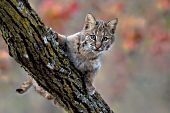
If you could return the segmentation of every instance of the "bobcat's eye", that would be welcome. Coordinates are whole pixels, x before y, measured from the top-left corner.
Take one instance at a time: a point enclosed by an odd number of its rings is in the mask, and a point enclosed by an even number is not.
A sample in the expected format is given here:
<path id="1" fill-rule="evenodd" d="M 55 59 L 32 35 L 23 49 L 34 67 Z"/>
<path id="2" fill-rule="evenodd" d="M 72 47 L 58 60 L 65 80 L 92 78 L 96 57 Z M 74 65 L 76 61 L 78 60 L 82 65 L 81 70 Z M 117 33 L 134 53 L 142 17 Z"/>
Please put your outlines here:
<path id="1" fill-rule="evenodd" d="M 103 37 L 102 41 L 107 41 L 109 39 L 106 37 L 107 36 Z"/>
<path id="2" fill-rule="evenodd" d="M 90 37 L 92 40 L 96 40 L 96 36 L 94 35 L 90 35 Z"/>

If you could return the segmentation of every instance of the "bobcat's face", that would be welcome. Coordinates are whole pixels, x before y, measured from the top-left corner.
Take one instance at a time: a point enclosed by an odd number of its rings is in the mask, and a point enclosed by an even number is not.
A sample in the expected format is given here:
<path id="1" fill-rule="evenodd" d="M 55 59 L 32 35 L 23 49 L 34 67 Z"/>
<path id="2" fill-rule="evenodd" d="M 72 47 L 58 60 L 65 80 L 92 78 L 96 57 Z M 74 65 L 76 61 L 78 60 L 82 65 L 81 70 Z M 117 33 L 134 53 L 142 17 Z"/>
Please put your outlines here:
<path id="1" fill-rule="evenodd" d="M 86 16 L 84 29 L 82 30 L 84 37 L 84 38 L 81 43 L 83 48 L 84 48 L 84 50 L 88 51 L 92 51 L 94 53 L 100 53 L 109 49 L 114 41 L 115 39 L 114 35 L 114 31 L 115 31 L 118 20 L 116 19 L 113 20 L 109 22 L 105 22 L 101 20 L 96 21 L 94 17 L 90 14 L 89 14 Z"/>

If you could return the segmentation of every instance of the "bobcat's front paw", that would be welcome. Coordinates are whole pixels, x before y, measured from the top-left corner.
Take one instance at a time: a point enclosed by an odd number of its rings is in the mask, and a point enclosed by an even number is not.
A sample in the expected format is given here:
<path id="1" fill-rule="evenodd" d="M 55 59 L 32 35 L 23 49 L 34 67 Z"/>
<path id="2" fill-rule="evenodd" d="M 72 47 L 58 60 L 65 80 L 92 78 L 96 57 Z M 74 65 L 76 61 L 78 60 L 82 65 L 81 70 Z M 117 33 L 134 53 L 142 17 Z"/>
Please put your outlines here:
<path id="1" fill-rule="evenodd" d="M 92 86 L 87 86 L 86 88 L 89 95 L 93 95 L 95 92 L 95 88 Z"/>

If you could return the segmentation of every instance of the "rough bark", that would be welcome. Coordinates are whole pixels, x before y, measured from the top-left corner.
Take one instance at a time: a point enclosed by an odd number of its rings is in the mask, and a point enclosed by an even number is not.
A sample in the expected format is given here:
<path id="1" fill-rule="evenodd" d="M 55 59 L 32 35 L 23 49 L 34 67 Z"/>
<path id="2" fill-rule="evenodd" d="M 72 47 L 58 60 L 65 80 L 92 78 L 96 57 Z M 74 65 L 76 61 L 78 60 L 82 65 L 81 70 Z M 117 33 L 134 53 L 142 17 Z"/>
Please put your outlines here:
<path id="1" fill-rule="evenodd" d="M 2 33 L 3 38 L 6 42 L 8 46 L 10 56 L 14 58 L 37 82 L 41 86 L 55 97 L 58 102 L 67 112 L 72 113 L 114 113 L 102 98 L 97 92 L 93 96 L 88 95 L 83 81 L 83 75 L 79 72 L 74 67 L 69 61 L 63 50 L 59 47 L 57 42 L 55 41 L 57 37 L 57 33 L 46 27 L 33 9 L 32 9 L 27 0 L 0 0 L 0 29 Z"/>

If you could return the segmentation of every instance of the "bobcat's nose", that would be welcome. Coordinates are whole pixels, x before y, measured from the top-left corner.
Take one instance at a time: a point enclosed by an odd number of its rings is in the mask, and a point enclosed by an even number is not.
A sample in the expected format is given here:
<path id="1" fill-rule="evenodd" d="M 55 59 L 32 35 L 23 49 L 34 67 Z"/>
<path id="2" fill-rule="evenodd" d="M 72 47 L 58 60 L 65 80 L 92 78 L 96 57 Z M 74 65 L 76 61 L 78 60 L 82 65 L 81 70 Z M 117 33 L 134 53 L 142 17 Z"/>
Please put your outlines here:
<path id="1" fill-rule="evenodd" d="M 96 48 L 97 51 L 101 46 L 101 42 L 97 42 L 95 46 Z"/>

